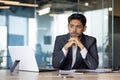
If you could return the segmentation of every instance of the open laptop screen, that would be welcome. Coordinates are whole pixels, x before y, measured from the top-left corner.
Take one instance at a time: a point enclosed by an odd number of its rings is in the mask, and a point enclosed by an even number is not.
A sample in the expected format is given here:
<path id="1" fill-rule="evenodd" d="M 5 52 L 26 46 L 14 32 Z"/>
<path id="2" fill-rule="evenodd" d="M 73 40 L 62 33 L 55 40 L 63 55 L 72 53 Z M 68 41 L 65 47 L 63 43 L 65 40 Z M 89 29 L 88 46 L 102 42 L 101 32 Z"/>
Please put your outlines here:
<path id="1" fill-rule="evenodd" d="M 31 71 L 35 71 L 39 72 L 38 66 L 36 61 L 34 51 L 31 47 L 27 46 L 8 46 L 8 49 L 13 63 L 15 60 L 20 60 L 19 65 L 19 70 Z"/>

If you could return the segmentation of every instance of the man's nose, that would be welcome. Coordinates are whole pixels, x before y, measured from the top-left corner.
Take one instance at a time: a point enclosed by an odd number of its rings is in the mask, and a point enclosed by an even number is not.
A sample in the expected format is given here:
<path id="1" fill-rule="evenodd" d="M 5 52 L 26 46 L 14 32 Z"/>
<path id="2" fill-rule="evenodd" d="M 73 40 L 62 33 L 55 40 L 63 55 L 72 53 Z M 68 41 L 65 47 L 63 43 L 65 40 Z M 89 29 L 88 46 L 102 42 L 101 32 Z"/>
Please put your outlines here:
<path id="1" fill-rule="evenodd" d="M 73 27 L 73 31 L 76 31 L 78 29 L 75 27 Z"/>

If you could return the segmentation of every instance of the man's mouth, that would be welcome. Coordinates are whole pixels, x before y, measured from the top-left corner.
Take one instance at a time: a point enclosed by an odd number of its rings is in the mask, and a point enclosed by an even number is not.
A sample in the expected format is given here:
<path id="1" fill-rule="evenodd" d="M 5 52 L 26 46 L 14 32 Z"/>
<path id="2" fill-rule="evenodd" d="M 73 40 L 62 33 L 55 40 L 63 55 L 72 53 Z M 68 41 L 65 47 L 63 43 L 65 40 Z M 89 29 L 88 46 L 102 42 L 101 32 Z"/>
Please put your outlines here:
<path id="1" fill-rule="evenodd" d="M 71 33 L 71 36 L 79 36 L 79 34 L 77 33 Z"/>

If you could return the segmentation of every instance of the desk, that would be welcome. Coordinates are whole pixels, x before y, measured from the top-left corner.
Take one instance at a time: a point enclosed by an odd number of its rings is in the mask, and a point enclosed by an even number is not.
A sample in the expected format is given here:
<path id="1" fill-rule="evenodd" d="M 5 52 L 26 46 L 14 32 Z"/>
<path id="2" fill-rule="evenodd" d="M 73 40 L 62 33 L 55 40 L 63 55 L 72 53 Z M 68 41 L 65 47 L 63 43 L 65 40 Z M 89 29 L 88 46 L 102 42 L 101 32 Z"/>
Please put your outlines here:
<path id="1" fill-rule="evenodd" d="M 41 72 L 39 73 L 35 72 L 31 72 L 19 71 L 19 73 L 17 74 L 12 74 L 8 71 L 10 70 L 0 70 L 0 80 L 120 80 L 120 73 L 88 73 L 78 74 L 74 74 L 65 75 L 63 76 L 68 76 L 67 78 L 65 77 L 61 77 L 59 74 L 58 76 L 58 71 L 48 72 Z"/>

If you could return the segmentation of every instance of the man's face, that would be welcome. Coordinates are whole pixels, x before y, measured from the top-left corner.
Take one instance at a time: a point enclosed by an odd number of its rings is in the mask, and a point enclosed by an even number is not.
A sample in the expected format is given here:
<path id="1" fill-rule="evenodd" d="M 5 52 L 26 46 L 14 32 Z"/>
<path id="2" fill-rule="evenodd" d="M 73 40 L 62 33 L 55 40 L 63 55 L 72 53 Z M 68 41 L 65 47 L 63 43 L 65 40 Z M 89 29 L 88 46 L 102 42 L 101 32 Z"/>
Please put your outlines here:
<path id="1" fill-rule="evenodd" d="M 73 21 L 72 19 L 68 25 L 68 29 L 71 37 L 76 37 L 81 36 L 82 33 L 86 30 L 86 26 L 83 26 L 81 22 L 82 21 L 76 20 L 78 19 L 73 19 Z"/>

